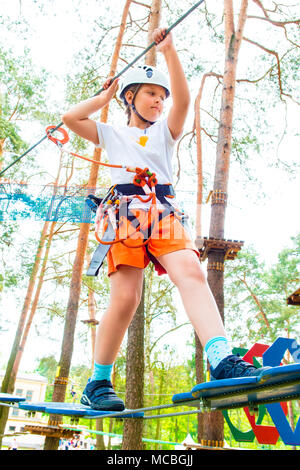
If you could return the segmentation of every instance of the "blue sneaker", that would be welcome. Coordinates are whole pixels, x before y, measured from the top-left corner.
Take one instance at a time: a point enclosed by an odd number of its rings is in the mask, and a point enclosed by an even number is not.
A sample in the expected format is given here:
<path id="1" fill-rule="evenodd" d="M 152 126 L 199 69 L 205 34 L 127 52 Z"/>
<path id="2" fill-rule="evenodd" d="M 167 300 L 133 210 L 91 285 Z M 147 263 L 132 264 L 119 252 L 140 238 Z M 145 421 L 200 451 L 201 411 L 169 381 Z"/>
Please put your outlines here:
<path id="1" fill-rule="evenodd" d="M 270 368 L 268 367 L 258 368 L 251 364 L 243 360 L 240 356 L 236 355 L 229 355 L 221 361 L 215 369 L 211 368 L 211 380 L 215 380 L 236 378 L 252 376 L 258 376 L 265 370 Z"/>
<path id="2" fill-rule="evenodd" d="M 84 405 L 89 406 L 94 409 L 98 410 L 109 411 L 123 411 L 125 408 L 124 402 L 119 398 L 117 396 L 114 390 L 111 382 L 107 380 L 97 380 L 91 381 L 90 378 L 83 392 L 80 402 Z"/>

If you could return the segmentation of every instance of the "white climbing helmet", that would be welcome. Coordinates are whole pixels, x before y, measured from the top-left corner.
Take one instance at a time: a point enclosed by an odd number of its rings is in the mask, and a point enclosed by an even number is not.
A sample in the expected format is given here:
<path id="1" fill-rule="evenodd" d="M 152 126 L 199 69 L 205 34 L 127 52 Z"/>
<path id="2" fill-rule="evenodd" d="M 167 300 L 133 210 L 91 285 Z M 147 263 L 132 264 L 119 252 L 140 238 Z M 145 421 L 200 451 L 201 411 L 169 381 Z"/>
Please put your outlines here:
<path id="1" fill-rule="evenodd" d="M 160 71 L 156 67 L 144 65 L 133 68 L 125 75 L 120 87 L 119 96 L 125 103 L 125 97 L 126 89 L 130 86 L 134 84 L 153 84 L 161 86 L 165 89 L 166 93 L 166 99 L 170 94 L 170 89 L 167 77 Z"/>

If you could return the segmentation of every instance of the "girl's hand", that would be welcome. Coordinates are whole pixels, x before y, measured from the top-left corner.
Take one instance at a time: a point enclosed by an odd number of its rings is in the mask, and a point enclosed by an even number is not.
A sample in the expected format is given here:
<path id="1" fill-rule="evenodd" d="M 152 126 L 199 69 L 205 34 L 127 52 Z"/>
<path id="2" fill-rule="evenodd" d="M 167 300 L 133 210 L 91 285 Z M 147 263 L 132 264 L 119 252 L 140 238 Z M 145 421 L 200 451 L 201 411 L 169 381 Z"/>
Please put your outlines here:
<path id="1" fill-rule="evenodd" d="M 171 33 L 170 31 L 167 35 L 166 32 L 166 28 L 158 28 L 154 30 L 152 37 L 157 46 L 157 50 L 163 53 L 171 47 L 173 46 L 173 42 Z"/>
<path id="2" fill-rule="evenodd" d="M 108 103 L 111 99 L 112 99 L 116 92 L 118 88 L 119 77 L 112 82 L 112 78 L 108 78 L 104 83 L 103 85 L 104 91 L 102 91 L 101 96 L 106 98 Z"/>

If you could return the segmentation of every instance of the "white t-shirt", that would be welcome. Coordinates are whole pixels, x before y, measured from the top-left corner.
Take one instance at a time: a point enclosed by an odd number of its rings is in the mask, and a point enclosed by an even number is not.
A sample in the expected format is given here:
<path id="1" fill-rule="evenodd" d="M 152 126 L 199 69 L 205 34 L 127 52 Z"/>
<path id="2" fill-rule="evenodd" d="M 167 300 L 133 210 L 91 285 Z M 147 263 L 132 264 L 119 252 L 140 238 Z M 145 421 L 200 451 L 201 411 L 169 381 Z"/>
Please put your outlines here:
<path id="1" fill-rule="evenodd" d="M 159 184 L 173 183 L 172 168 L 172 156 L 174 148 L 176 142 L 173 138 L 168 127 L 167 118 L 165 119 L 158 121 L 146 129 L 140 129 L 136 127 L 122 126 L 114 126 L 106 123 L 96 122 L 99 140 L 99 145 L 96 146 L 106 150 L 108 158 L 110 164 L 138 167 L 143 169 L 147 167 L 150 171 L 155 173 Z M 112 184 L 123 184 L 132 183 L 134 174 L 123 169 L 115 168 L 110 168 Z M 141 208 L 148 209 L 150 204 L 145 203 L 141 203 L 138 199 L 134 199 L 130 205 L 130 209 Z"/>

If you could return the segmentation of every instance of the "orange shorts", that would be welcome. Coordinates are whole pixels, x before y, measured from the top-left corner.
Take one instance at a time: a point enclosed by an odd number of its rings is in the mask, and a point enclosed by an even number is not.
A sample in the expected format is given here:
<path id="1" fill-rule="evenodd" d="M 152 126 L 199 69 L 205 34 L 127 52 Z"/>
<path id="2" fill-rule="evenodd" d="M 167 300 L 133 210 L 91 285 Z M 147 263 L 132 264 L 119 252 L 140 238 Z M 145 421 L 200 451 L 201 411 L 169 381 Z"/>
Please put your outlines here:
<path id="1" fill-rule="evenodd" d="M 144 240 L 148 238 L 149 233 L 149 212 L 142 210 L 132 210 L 132 212 L 140 224 L 145 233 L 140 233 L 126 217 L 120 217 L 120 221 L 116 236 L 117 239 L 127 238 L 126 241 L 113 244 L 107 253 L 108 275 L 117 271 L 120 265 L 126 265 L 144 269 L 152 260 L 158 273 L 160 275 L 167 273 L 165 270 L 156 259 L 161 255 L 184 249 L 192 249 L 199 257 L 199 253 L 188 231 L 174 214 L 169 214 L 158 221 L 152 216 L 150 223 L 152 227 L 151 235 L 149 240 L 146 245 L 141 246 Z"/>

